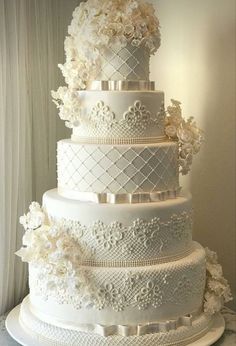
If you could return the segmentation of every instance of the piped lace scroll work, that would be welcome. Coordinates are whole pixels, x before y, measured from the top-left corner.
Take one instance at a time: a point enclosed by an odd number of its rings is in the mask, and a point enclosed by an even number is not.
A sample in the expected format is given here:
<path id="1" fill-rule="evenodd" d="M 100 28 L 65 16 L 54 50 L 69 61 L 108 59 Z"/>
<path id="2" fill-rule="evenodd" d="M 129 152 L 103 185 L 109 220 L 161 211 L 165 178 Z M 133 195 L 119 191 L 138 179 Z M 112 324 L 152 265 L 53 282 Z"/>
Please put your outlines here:
<path id="1" fill-rule="evenodd" d="M 79 221 L 60 218 L 54 218 L 44 212 L 38 204 L 33 203 L 30 207 L 30 212 L 20 219 L 26 231 L 23 240 L 23 248 L 17 253 L 23 260 L 27 262 L 45 266 L 51 265 L 56 273 L 61 265 L 68 263 L 71 268 L 78 268 L 82 265 L 92 266 L 115 267 L 130 267 L 150 265 L 176 260 L 184 257 L 192 251 L 191 241 L 192 219 L 192 213 L 191 209 L 180 213 L 173 214 L 166 219 L 154 218 L 150 220 L 138 219 L 133 220 L 129 226 L 117 221 L 108 224 L 100 220 L 98 220 L 87 226 L 81 224 Z"/>
<path id="2" fill-rule="evenodd" d="M 87 138 L 99 138 L 101 141 L 108 138 L 114 142 L 115 140 L 120 141 L 121 138 L 128 140 L 130 138 L 137 138 L 148 137 L 149 130 L 154 127 L 158 130 L 164 129 L 165 115 L 164 107 L 162 104 L 160 111 L 155 114 L 151 114 L 146 105 L 139 100 L 136 100 L 123 115 L 123 116 L 119 121 L 117 116 L 110 107 L 101 100 L 94 105 L 89 115 L 85 117 L 81 117 L 78 127 L 78 133 L 81 137 L 82 140 L 85 134 Z M 162 135 L 160 139 L 164 140 L 166 138 Z M 77 135 L 78 139 L 79 142 L 79 135 Z"/>

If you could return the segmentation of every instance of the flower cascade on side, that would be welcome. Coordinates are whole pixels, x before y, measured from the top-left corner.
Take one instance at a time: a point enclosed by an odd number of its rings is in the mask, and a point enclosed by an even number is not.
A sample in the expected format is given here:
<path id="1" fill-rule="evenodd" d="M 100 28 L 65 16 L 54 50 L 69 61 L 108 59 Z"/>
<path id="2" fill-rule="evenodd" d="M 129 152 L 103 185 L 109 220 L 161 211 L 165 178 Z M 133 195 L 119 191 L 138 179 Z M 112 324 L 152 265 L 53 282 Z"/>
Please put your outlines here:
<path id="1" fill-rule="evenodd" d="M 222 266 L 218 262 L 217 254 L 206 247 L 206 257 L 207 263 L 206 267 L 207 271 L 206 287 L 204 299 L 204 309 L 205 313 L 211 315 L 221 310 L 224 304 L 232 300 L 232 296 L 231 292 L 230 287 L 227 280 L 223 276 Z"/>
<path id="2" fill-rule="evenodd" d="M 121 306 L 117 303 L 121 303 L 119 293 L 111 284 L 101 289 L 95 294 L 96 289 L 87 279 L 78 263 L 83 256 L 81 252 L 81 240 L 84 230 L 83 226 L 79 224 L 79 232 L 77 227 L 62 228 L 59 223 L 49 221 L 44 211 L 38 203 L 34 202 L 29 206 L 30 212 L 20 218 L 20 222 L 26 230 L 23 239 L 23 247 L 16 253 L 24 261 L 29 263 L 35 267 L 39 267 L 46 282 L 46 291 L 53 295 L 58 289 L 70 296 L 75 297 L 78 295 L 86 297 L 85 304 L 87 300 L 94 306 L 101 309 L 110 304 L 115 310 L 119 311 L 125 307 L 125 303 Z M 207 275 L 206 286 L 204 300 L 204 310 L 206 314 L 212 315 L 220 310 L 225 303 L 232 299 L 230 289 L 227 280 L 223 277 L 222 268 L 218 263 L 216 254 L 208 249 L 206 249 L 207 267 L 206 265 Z M 122 239 L 122 226 L 118 224 L 112 224 L 112 227 L 120 227 L 114 236 L 114 234 L 105 229 L 105 241 L 109 238 L 111 242 L 105 244 L 109 247 Z M 106 288 L 112 291 L 112 298 L 114 293 L 119 302 L 115 300 L 113 303 L 107 298 Z M 140 220 L 132 226 L 139 228 L 144 222 Z M 138 235 L 141 241 L 145 241 L 144 235 L 139 232 Z M 100 234 L 99 230 L 94 234 L 100 242 Z M 137 301 L 137 305 L 139 309 L 146 308 Z M 160 223 L 160 219 L 153 220 L 153 227 L 156 222 Z M 148 288 L 154 289 L 154 286 L 148 284 Z M 99 222 L 99 227 L 103 229 L 103 225 Z M 151 230 L 151 238 L 155 235 Z M 80 301 L 78 308 L 82 306 Z M 104 242 L 102 237 L 101 239 L 102 243 Z M 98 226 L 96 223 L 94 227 Z"/>
<path id="3" fill-rule="evenodd" d="M 180 172 L 184 175 L 188 174 L 190 170 L 191 165 L 193 161 L 193 156 L 199 152 L 202 144 L 204 140 L 203 131 L 198 128 L 195 121 L 193 117 L 189 117 L 186 121 L 182 116 L 181 102 L 171 99 L 172 105 L 167 108 L 166 119 L 165 131 L 168 138 L 172 139 L 179 142 L 179 158 Z"/>
<path id="4" fill-rule="evenodd" d="M 80 4 L 75 10 L 73 14 L 73 19 L 68 30 L 69 36 L 66 37 L 65 44 L 66 61 L 64 65 L 59 65 L 68 87 L 60 87 L 56 92 L 52 90 L 52 96 L 58 108 L 61 119 L 67 121 L 66 125 L 70 127 L 77 124 L 80 113 L 79 107 L 80 102 L 76 91 L 85 89 L 87 80 L 93 80 L 100 68 L 101 64 L 100 57 L 102 52 L 109 47 L 123 49 L 129 44 L 135 47 L 142 47 L 148 51 L 150 55 L 155 53 L 160 46 L 161 38 L 160 40 L 159 22 L 152 5 L 143 0 L 89 0 Z"/>
<path id="5" fill-rule="evenodd" d="M 22 258 L 22 261 L 30 263 L 37 266 L 41 266 L 49 276 L 55 276 L 58 278 L 57 282 L 51 282 L 52 285 L 56 284 L 67 287 L 72 285 L 75 288 L 77 284 L 77 280 L 74 269 L 80 254 L 80 249 L 78 241 L 78 235 L 76 231 L 70 230 L 66 231 L 54 224 L 50 225 L 44 212 L 38 203 L 34 202 L 29 206 L 30 212 L 20 218 L 20 222 L 23 226 L 25 230 L 25 233 L 23 237 L 23 247 L 15 254 Z"/>

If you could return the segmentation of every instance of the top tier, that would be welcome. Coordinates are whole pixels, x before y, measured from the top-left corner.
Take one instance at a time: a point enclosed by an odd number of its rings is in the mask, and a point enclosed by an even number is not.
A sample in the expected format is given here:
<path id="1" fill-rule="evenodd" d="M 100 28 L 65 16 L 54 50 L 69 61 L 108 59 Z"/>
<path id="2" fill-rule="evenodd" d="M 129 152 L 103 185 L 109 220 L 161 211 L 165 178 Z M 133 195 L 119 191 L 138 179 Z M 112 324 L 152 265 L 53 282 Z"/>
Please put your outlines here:
<path id="1" fill-rule="evenodd" d="M 95 77 L 95 80 L 105 81 L 109 80 L 116 81 L 131 81 L 140 80 L 149 81 L 149 67 L 150 55 L 147 49 L 144 49 L 139 47 L 135 47 L 129 43 L 127 46 L 121 48 L 117 47 L 113 47 L 102 50 L 99 63 L 100 67 Z"/>
<path id="2" fill-rule="evenodd" d="M 155 11 L 153 6 L 144 0 L 119 0 L 115 1 L 107 0 L 89 0 L 86 2 L 82 2 L 75 10 L 73 14 L 73 19 L 68 31 L 69 35 L 65 41 L 66 63 L 60 66 L 69 88 L 74 89 L 86 89 L 87 82 L 95 80 L 107 81 L 108 80 L 124 80 L 135 81 L 140 80 L 149 81 L 149 63 L 150 55 L 155 53 L 160 45 L 159 21 L 155 15 Z"/>

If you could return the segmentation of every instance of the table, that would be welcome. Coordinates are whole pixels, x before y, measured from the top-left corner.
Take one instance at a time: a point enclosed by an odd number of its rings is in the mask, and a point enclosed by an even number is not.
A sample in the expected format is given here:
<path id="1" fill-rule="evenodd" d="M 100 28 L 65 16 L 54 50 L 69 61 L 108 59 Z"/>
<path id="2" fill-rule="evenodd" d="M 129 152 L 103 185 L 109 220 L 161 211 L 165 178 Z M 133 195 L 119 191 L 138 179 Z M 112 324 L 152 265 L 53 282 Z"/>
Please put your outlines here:
<path id="1" fill-rule="evenodd" d="M 220 340 L 216 343 L 215 342 L 214 346 L 235 346 L 236 344 L 236 313 L 231 310 L 227 309 L 229 308 L 225 308 L 221 311 L 225 319 L 226 323 L 226 329 L 224 334 Z M 0 317 L 0 346 L 19 346 L 19 344 L 12 339 L 7 332 L 5 326 L 5 321 L 7 314 L 5 315 Z"/>

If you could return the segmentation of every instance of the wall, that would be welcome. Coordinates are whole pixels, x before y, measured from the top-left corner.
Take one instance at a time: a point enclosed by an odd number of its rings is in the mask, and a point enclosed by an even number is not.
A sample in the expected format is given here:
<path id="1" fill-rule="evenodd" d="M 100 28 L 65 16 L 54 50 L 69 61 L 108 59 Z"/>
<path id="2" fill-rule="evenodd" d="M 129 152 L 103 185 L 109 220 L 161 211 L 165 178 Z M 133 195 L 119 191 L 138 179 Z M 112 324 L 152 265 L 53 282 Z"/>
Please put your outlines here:
<path id="1" fill-rule="evenodd" d="M 235 76 L 235 45 L 236 41 L 235 20 L 236 7 L 234 0 L 197 0 L 160 0 L 152 2 L 158 9 L 161 24 L 162 40 L 162 45 L 158 53 L 152 60 L 152 79 L 156 80 L 158 88 L 165 91 L 167 104 L 172 97 L 182 101 L 185 116 L 195 116 L 200 127 L 205 131 L 206 141 L 200 154 L 196 157 L 190 177 L 182 179 L 182 186 L 191 189 L 194 198 L 195 218 L 194 238 L 217 252 L 225 274 L 229 280 L 235 297 L 236 289 L 236 274 L 235 187 L 235 118 L 236 112 L 235 101 L 236 97 Z M 236 309 L 236 300 L 230 305 Z"/>

